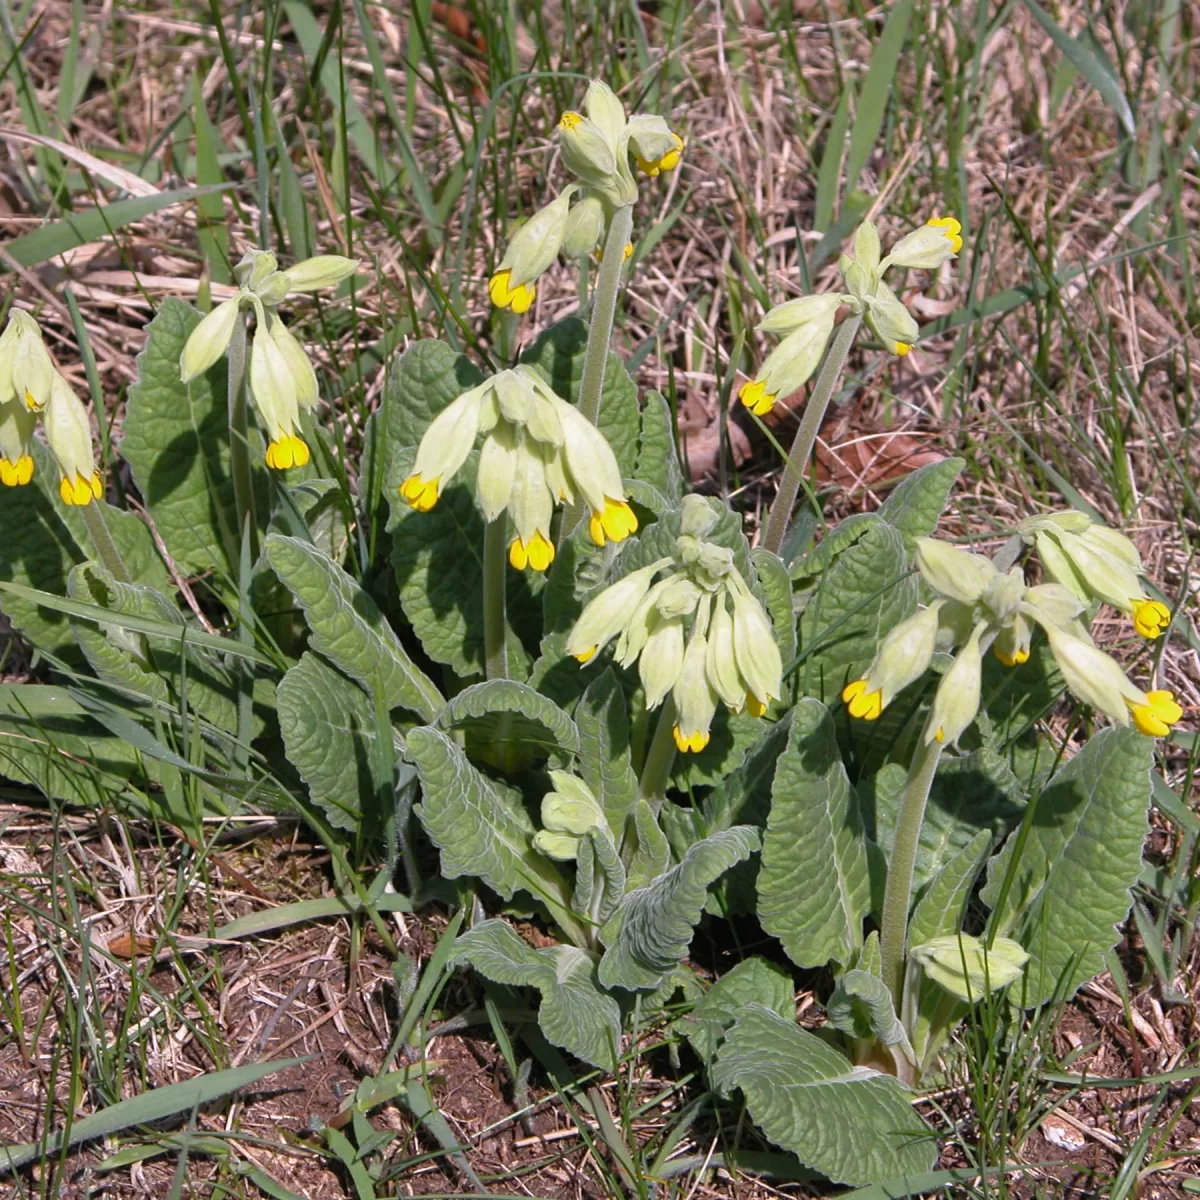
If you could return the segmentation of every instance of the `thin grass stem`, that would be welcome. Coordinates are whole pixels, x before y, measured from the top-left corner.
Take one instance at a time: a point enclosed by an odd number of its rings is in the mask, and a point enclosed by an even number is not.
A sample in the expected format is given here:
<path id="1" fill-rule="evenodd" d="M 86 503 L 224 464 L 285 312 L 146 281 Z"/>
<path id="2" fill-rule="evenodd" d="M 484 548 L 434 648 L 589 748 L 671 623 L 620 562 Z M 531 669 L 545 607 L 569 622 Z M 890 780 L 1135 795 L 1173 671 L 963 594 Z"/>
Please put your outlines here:
<path id="1" fill-rule="evenodd" d="M 230 442 L 230 468 L 233 481 L 239 543 L 247 527 L 249 531 L 251 561 L 256 560 L 258 552 L 252 477 L 249 456 L 247 396 L 247 341 L 246 318 L 240 313 L 226 353 L 228 370 L 227 381 L 228 411 Z"/>

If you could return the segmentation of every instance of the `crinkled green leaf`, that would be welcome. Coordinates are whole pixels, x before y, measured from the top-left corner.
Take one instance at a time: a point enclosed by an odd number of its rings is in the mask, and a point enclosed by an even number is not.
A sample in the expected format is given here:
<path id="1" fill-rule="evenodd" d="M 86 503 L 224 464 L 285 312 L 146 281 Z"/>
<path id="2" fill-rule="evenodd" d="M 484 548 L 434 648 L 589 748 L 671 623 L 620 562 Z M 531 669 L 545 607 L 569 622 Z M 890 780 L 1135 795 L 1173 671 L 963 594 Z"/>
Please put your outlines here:
<path id="1" fill-rule="evenodd" d="M 264 551 L 271 566 L 304 609 L 312 636 L 312 646 L 370 692 L 382 696 L 388 708 L 403 707 L 431 721 L 441 709 L 444 702 L 435 684 L 414 664 L 371 597 L 347 573 L 311 543 L 273 533 L 266 539 Z"/>
<path id="2" fill-rule="evenodd" d="M 956 854 L 946 860 L 932 877 L 917 903 L 910 919 L 908 941 L 910 945 L 919 945 L 938 937 L 956 934 L 961 930 L 968 900 L 992 842 L 992 834 L 986 829 L 980 831 Z"/>
<path id="3" fill-rule="evenodd" d="M 879 642 L 889 629 L 916 609 L 917 580 L 910 574 L 902 534 L 882 519 L 872 518 L 855 526 L 859 536 L 842 550 L 821 575 L 814 594 L 808 600 L 799 622 L 802 693 L 834 704 L 847 681 L 859 677 L 869 666 Z"/>
<path id="4" fill-rule="evenodd" d="M 468 963 L 491 981 L 510 986 L 534 986 L 542 995 L 537 1024 L 550 1042 L 590 1064 L 611 1071 L 616 1069 L 621 1039 L 620 1009 L 616 1001 L 597 986 L 595 957 L 574 946 L 534 948 L 520 938 L 512 928 L 501 920 L 487 920 L 455 939 L 454 954 L 456 962 Z"/>
<path id="5" fill-rule="evenodd" d="M 913 1051 L 903 1025 L 896 1014 L 888 988 L 878 976 L 867 971 L 852 969 L 841 976 L 826 1006 L 830 1025 L 854 1039 L 876 1038 L 887 1046 L 898 1046 L 910 1063 L 915 1061 Z"/>
<path id="6" fill-rule="evenodd" d="M 1081 752 L 1059 771 L 1041 793 L 1010 888 L 993 920 L 997 934 L 1015 939 L 1032 955 L 1026 969 L 1025 1003 L 1040 1004 L 1055 994 L 1061 976 L 1066 975 L 1063 997 L 1069 998 L 1080 984 L 1102 971 L 1105 953 L 1118 942 L 1117 927 L 1130 909 L 1130 889 L 1139 877 L 1150 795 L 1153 742 L 1131 729 L 1108 728 L 1093 736 Z M 1018 841 L 1014 835 L 990 862 L 983 900 L 992 907 L 1001 903 L 1001 889 Z"/>
<path id="7" fill-rule="evenodd" d="M 216 569 L 236 579 L 238 574 L 238 541 L 230 460 L 225 360 L 221 360 L 200 377 L 185 385 L 180 380 L 179 360 L 185 341 L 202 317 L 190 304 L 168 296 L 147 328 L 147 343 L 137 360 L 138 380 L 129 390 L 120 454 L 130 465 L 135 480 L 170 555 L 186 574 Z M 262 466 L 262 440 L 256 430 L 250 436 L 256 495 L 261 505 L 270 491 Z M 265 523 L 265 511 L 259 511 L 260 527 Z"/>
<path id="8" fill-rule="evenodd" d="M 686 954 L 703 909 L 709 887 L 729 868 L 759 849 L 759 834 L 750 827 L 738 826 L 694 843 L 680 863 L 645 887 L 628 893 L 613 921 L 620 924 L 615 937 L 605 937 L 609 947 L 600 964 L 599 977 L 603 986 L 635 989 L 655 986 L 663 974 L 675 966 Z"/>
<path id="9" fill-rule="evenodd" d="M 613 669 L 607 666 L 588 686 L 575 708 L 574 719 L 578 731 L 580 756 L 579 772 L 603 808 L 614 836 L 619 842 L 638 794 L 638 781 L 631 762 L 628 702 Z"/>
<path id="10" fill-rule="evenodd" d="M 779 646 L 783 664 L 788 664 L 796 656 L 796 618 L 793 610 L 792 585 L 788 570 L 778 556 L 759 546 L 751 552 L 751 558 Z"/>
<path id="11" fill-rule="evenodd" d="M 377 738 L 376 715 L 371 697 L 357 684 L 308 651 L 284 677 L 277 688 L 277 712 L 287 758 L 306 783 L 312 799 L 332 825 L 354 832 L 361 822 L 363 797 L 371 797 L 374 787 L 371 764 Z"/>
<path id="12" fill-rule="evenodd" d="M 0 684 L 0 776 L 34 787 L 49 799 L 96 808 L 128 789 L 130 783 L 141 787 L 141 759 L 136 749 L 123 739 L 112 736 L 62 688 L 31 684 Z"/>
<path id="13" fill-rule="evenodd" d="M 233 732 L 237 727 L 237 682 L 220 658 L 196 647 L 189 647 L 184 657 L 179 639 L 138 633 L 116 626 L 99 626 L 87 620 L 73 621 L 76 640 L 98 677 L 156 701 L 179 712 L 185 708 L 198 713 L 218 728 Z M 126 614 L 177 627 L 181 635 L 189 623 L 171 600 L 146 584 L 117 582 L 104 568 L 89 562 L 74 567 L 68 577 L 66 593 L 70 599 L 95 604 L 119 614 Z"/>
<path id="14" fill-rule="evenodd" d="M 760 738 L 737 769 L 729 774 L 703 801 L 706 827 L 712 831 L 727 828 L 734 824 L 749 824 L 765 829 L 771 802 L 772 786 L 778 761 L 788 742 L 794 710 L 789 710 L 778 723 L 763 725 Z"/>
<path id="15" fill-rule="evenodd" d="M 623 476 L 632 477 L 636 475 L 641 415 L 639 410 L 636 386 L 618 356 L 610 351 L 607 356 L 597 425 L 612 447 Z M 577 403 L 588 333 L 586 324 L 577 317 L 568 317 L 543 332 L 521 356 L 521 361 L 536 368 L 547 380 L 559 396 L 573 404 Z"/>
<path id="16" fill-rule="evenodd" d="M 424 339 L 411 343 L 395 361 L 386 380 L 380 411 L 383 417 L 383 439 L 386 458 L 401 448 L 416 448 L 432 419 L 462 393 L 482 382 L 483 376 L 470 360 L 440 340 Z"/>
<path id="17" fill-rule="evenodd" d="M 528 685 L 512 680 L 495 679 L 470 686 L 451 699 L 437 717 L 438 728 L 464 730 L 470 743 L 490 748 L 495 758 L 505 746 L 528 751 L 537 757 L 574 755 L 579 752 L 579 734 L 571 717 L 550 700 Z"/>
<path id="18" fill-rule="evenodd" d="M 719 978 L 696 1005 L 692 1012 L 676 1021 L 676 1029 L 687 1037 L 695 1051 L 707 1062 L 711 1061 L 727 1029 L 749 1004 L 759 1004 L 786 1019 L 795 1020 L 794 985 L 790 975 L 779 965 L 757 956 L 741 961 Z"/>
<path id="19" fill-rule="evenodd" d="M 647 886 L 664 873 L 670 865 L 671 857 L 668 841 L 647 801 L 639 797 L 632 808 L 633 849 L 627 875 L 627 890 L 632 891 Z"/>
<path id="20" fill-rule="evenodd" d="M 608 831 L 593 827 L 581 840 L 576 863 L 576 886 L 572 902 L 574 909 L 579 915 L 597 926 L 603 925 L 614 913 L 626 891 L 626 871 Z"/>
<path id="21" fill-rule="evenodd" d="M 311 542 L 327 557 L 338 563 L 345 557 L 350 534 L 341 488 L 335 479 L 313 478 L 283 487 L 288 499 L 288 507 L 300 515 L 308 531 Z M 287 533 L 287 528 L 279 518 L 283 508 L 282 504 L 273 516 L 271 532 Z"/>
<path id="22" fill-rule="evenodd" d="M 740 1087 L 751 1117 L 770 1141 L 795 1154 L 801 1161 L 839 1183 L 858 1185 L 930 1169 L 937 1152 L 933 1134 L 912 1108 L 907 1093 L 895 1078 L 856 1066 L 820 1038 L 759 1004 L 748 1004 L 726 1036 L 709 1074 L 714 1087 L 727 1096 Z"/>
<path id="23" fill-rule="evenodd" d="M 914 871 L 914 889 L 921 889 L 935 873 L 985 830 L 998 840 L 1019 822 L 1024 799 L 1023 789 L 1003 757 L 987 747 L 979 751 L 958 757 L 943 756 L 931 790 L 921 831 Z M 885 853 L 890 853 L 905 772 L 895 764 L 876 775 L 874 788 L 876 840 Z"/>
<path id="24" fill-rule="evenodd" d="M 638 479 L 652 485 L 671 505 L 678 505 L 684 490 L 684 478 L 677 451 L 675 419 L 669 405 L 661 394 L 652 391 L 644 395 L 642 410 L 636 474 Z"/>
<path id="25" fill-rule="evenodd" d="M 451 738 L 436 729 L 424 727 L 410 731 L 407 741 L 407 756 L 418 768 L 423 792 L 422 802 L 415 810 L 428 836 L 440 850 L 442 874 L 449 878 L 475 875 L 507 901 L 521 888 L 544 902 L 561 922 L 561 913 L 569 913 L 569 892 L 558 867 L 531 848 L 534 825 L 517 791 L 480 773 Z"/>
<path id="26" fill-rule="evenodd" d="M 878 515 L 901 533 L 906 551 L 911 554 L 914 548 L 916 538 L 932 534 L 946 506 L 950 492 L 965 464 L 965 459 L 951 457 L 919 468 L 899 482 L 878 510 Z"/>
<path id="27" fill-rule="evenodd" d="M 840 759 L 832 716 L 818 700 L 804 699 L 795 707 L 787 746 L 776 767 L 758 882 L 758 915 L 764 929 L 779 938 L 789 957 L 800 966 L 819 967 L 832 960 L 845 964 L 853 961 L 862 945 L 862 923 L 870 908 L 871 894 L 866 842 L 856 795 Z"/>

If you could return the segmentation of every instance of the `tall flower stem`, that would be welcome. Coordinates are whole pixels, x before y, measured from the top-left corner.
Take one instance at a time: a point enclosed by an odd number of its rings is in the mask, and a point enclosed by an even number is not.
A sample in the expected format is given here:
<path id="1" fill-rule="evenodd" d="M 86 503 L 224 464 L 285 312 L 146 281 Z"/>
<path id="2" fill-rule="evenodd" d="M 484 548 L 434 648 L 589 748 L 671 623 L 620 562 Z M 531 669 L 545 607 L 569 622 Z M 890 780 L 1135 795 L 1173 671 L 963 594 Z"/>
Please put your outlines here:
<path id="1" fill-rule="evenodd" d="M 133 582 L 116 546 L 99 503 L 89 503 L 82 506 L 81 510 L 85 526 L 97 556 L 104 567 L 117 582 L 128 583 Z"/>
<path id="2" fill-rule="evenodd" d="M 880 935 L 882 977 L 890 992 L 897 1011 L 901 1009 L 905 964 L 908 918 L 915 861 L 928 798 L 942 750 L 942 744 L 935 740 L 919 746 L 910 768 L 902 797 L 886 879 Z"/>
<path id="3" fill-rule="evenodd" d="M 665 797 L 676 753 L 673 731 L 677 715 L 673 697 L 668 695 L 660 708 L 657 726 L 646 755 L 639 784 L 639 797 L 646 800 L 655 814 L 660 809 Z"/>
<path id="4" fill-rule="evenodd" d="M 601 262 L 596 275 L 578 406 L 581 413 L 594 425 L 598 418 L 605 368 L 620 287 L 625 246 L 629 243 L 632 231 L 632 206 L 626 206 L 616 210 L 610 221 Z"/>
<path id="5" fill-rule="evenodd" d="M 506 535 L 506 514 L 502 512 L 498 518 L 485 525 L 483 560 L 483 624 L 486 674 L 488 679 L 503 679 L 508 677 L 506 638 L 506 576 L 507 558 Z"/>
<path id="6" fill-rule="evenodd" d="M 240 545 L 245 529 L 249 529 L 251 562 L 256 560 L 258 552 L 252 477 L 249 456 L 247 394 L 247 342 L 246 317 L 239 313 L 226 354 L 228 370 L 227 381 L 228 415 L 230 439 L 230 468 L 233 482 L 237 523 L 236 545 Z"/>
<path id="7" fill-rule="evenodd" d="M 772 553 L 779 554 L 787 531 L 803 475 L 807 470 L 810 457 L 833 392 L 862 319 L 860 315 L 852 315 L 843 320 L 836 333 L 805 409 L 790 450 L 778 491 L 770 510 L 762 543 Z"/>

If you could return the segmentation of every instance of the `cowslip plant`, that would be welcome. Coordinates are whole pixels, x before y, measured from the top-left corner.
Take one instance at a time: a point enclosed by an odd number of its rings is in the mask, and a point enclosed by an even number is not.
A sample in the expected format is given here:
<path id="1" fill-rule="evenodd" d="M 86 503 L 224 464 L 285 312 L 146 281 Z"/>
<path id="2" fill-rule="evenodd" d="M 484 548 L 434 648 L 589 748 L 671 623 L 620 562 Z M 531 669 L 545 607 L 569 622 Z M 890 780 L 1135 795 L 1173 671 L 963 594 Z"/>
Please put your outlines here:
<path id="1" fill-rule="evenodd" d="M 958 220 L 936 217 L 883 252 L 874 225 L 863 223 L 840 265 L 843 290 L 785 301 L 761 326 L 783 338 L 739 394 L 755 414 L 817 377 L 760 544 L 752 547 L 728 504 L 684 491 L 669 404 L 639 390 L 610 346 L 616 304 L 627 276 L 638 180 L 680 167 L 684 141 L 657 115 L 633 115 L 598 81 L 558 124 L 562 163 L 574 179 L 514 234 L 479 294 L 520 316 L 559 253 L 580 261 L 602 250 L 588 304 L 533 339 L 506 369 L 485 371 L 445 341 L 414 339 L 392 363 L 358 461 L 331 480 L 301 432 L 320 411 L 320 377 L 277 309 L 289 295 L 335 285 L 356 270 L 353 260 L 323 255 L 282 269 L 274 252 L 252 250 L 237 267 L 237 293 L 206 315 L 170 298 L 151 321 L 118 446 L 155 530 L 101 497 L 83 406 L 67 394 L 31 319 L 16 311 L 0 342 L 0 505 L 15 542 L 0 592 L 13 623 L 73 685 L 0 690 L 6 773 L 73 803 L 124 803 L 182 826 L 237 803 L 297 803 L 332 847 L 338 889 L 377 898 L 403 863 L 415 899 L 429 892 L 411 843 L 418 829 L 435 850 L 441 873 L 492 913 L 456 937 L 450 953 L 490 981 L 536 994 L 536 1019 L 546 1040 L 591 1065 L 613 1071 L 648 1019 L 689 1043 L 718 1097 L 741 1097 L 763 1136 L 836 1182 L 864 1184 L 928 1171 L 937 1145 L 912 1102 L 955 1028 L 981 998 L 1002 990 L 1014 1005 L 1037 1006 L 1067 995 L 1101 970 L 1140 873 L 1155 737 L 1166 737 L 1184 713 L 1140 659 L 1127 670 L 1092 637 L 1097 604 L 1111 604 L 1160 648 L 1173 622 L 1126 537 L 1076 513 L 1032 513 L 991 558 L 934 537 L 962 462 L 939 462 L 904 479 L 875 513 L 851 516 L 796 559 L 780 557 L 798 486 L 839 373 L 864 323 L 887 354 L 904 356 L 920 335 L 890 272 L 942 268 L 963 248 Z M 730 915 L 757 919 L 771 947 L 712 980 L 687 961 L 697 927 Z M 828 978 L 821 1034 L 797 1023 L 793 966 Z M 1066 739 L 1046 717 L 1068 694 L 1110 726 Z M 36 409 L 65 483 L 45 488 Z M 62 762 L 33 753 L 51 715 Z M 532 946 L 504 916 L 536 919 L 548 935 Z M 389 851 L 369 888 L 354 874 Z"/>

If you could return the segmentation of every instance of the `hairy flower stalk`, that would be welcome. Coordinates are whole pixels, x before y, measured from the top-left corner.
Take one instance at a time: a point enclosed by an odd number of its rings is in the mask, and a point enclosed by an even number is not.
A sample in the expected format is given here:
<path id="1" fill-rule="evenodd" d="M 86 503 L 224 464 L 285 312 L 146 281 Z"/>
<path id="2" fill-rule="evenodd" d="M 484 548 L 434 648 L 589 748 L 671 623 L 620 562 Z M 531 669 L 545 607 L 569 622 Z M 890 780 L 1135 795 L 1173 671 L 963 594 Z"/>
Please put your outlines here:
<path id="1" fill-rule="evenodd" d="M 847 290 L 792 299 L 769 310 L 758 330 L 784 335 L 753 378 L 742 385 L 737 394 L 743 405 L 759 417 L 771 411 L 779 397 L 793 394 L 808 381 L 825 355 L 825 363 L 798 430 L 764 531 L 763 546 L 779 554 L 799 488 L 827 408 L 851 346 L 863 320 L 892 354 L 907 355 L 918 335 L 916 322 L 882 277 L 890 267 L 933 270 L 958 253 L 962 246 L 961 227 L 957 219 L 936 217 L 895 244 L 890 254 L 882 258 L 878 233 L 872 221 L 863 222 L 854 235 L 853 256 L 843 255 L 839 264 Z M 833 333 L 837 311 L 845 305 L 849 310 L 827 355 L 825 351 Z"/>
<path id="2" fill-rule="evenodd" d="M 671 718 L 668 726 L 662 720 L 652 746 L 664 750 L 667 728 L 678 752 L 697 753 L 708 745 L 713 718 L 720 703 L 735 712 L 746 710 L 759 717 L 781 693 L 782 662 L 770 620 L 736 567 L 730 549 L 705 540 L 717 517 L 703 498 L 689 495 L 683 502 L 675 553 L 634 571 L 602 591 L 587 604 L 567 639 L 567 652 L 587 664 L 615 639 L 615 661 L 624 668 L 637 662 L 647 709 L 653 710 L 670 701 Z M 642 792 L 656 792 L 670 768 L 671 755 L 653 752 L 657 766 L 652 779 L 643 776 Z"/>

